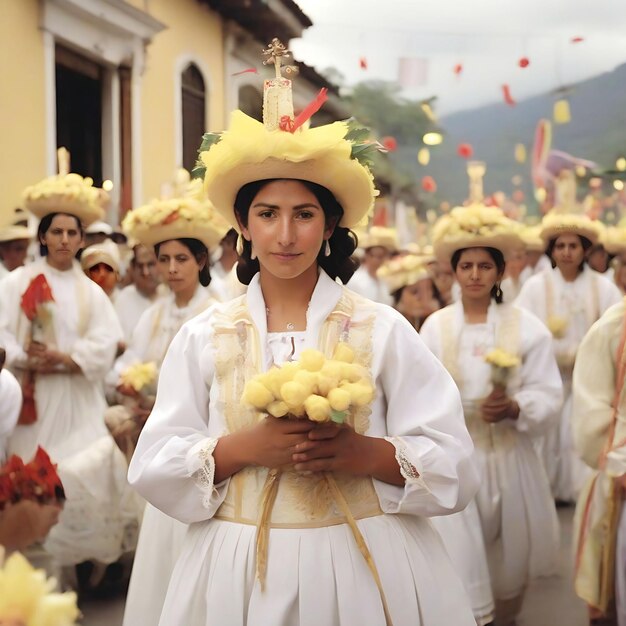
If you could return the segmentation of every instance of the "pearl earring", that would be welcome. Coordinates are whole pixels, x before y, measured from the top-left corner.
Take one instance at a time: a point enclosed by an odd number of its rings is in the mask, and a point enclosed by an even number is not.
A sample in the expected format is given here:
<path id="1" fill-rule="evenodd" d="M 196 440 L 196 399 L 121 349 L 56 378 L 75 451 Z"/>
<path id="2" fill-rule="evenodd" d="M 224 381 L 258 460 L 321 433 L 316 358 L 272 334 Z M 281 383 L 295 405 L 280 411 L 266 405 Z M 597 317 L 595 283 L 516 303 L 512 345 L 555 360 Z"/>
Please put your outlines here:
<path id="1" fill-rule="evenodd" d="M 240 233 L 238 236 L 236 244 L 236 252 L 240 257 L 243 253 L 243 235 Z"/>
<path id="2" fill-rule="evenodd" d="M 250 256 L 251 260 L 255 260 L 257 257 L 257 255 L 254 249 L 251 244 L 251 252 Z"/>
<path id="3" fill-rule="evenodd" d="M 325 257 L 329 257 L 331 254 L 331 249 L 330 244 L 328 238 L 325 243 L 324 251 L 324 255 Z"/>

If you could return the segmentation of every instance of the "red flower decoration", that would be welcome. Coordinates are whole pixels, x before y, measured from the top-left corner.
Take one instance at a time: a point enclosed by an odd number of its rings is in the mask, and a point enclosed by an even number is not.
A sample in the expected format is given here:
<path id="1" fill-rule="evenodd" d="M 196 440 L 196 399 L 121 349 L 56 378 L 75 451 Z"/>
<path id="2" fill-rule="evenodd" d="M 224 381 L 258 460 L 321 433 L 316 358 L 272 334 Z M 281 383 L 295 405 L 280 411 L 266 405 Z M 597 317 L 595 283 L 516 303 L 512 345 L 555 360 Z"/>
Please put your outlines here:
<path id="1" fill-rule="evenodd" d="M 44 303 L 54 301 L 51 289 L 46 279 L 44 274 L 40 274 L 31 280 L 30 284 L 21 296 L 21 308 L 29 321 L 33 321 L 37 315 L 39 306 Z"/>
<path id="2" fill-rule="evenodd" d="M 524 68 L 528 67 L 530 63 L 529 59 L 526 57 L 521 57 L 518 63 L 519 65 L 519 67 Z"/>
<path id="3" fill-rule="evenodd" d="M 473 157 L 473 148 L 471 144 L 465 143 L 460 143 L 457 148 L 457 155 L 462 158 L 467 159 Z"/>
<path id="4" fill-rule="evenodd" d="M 570 38 L 572 39 L 569 41 L 574 44 L 583 42 L 585 38 L 578 36 Z"/>
<path id="5" fill-rule="evenodd" d="M 384 147 L 387 151 L 394 151 L 396 150 L 398 146 L 398 142 L 397 141 L 394 137 L 390 136 L 387 136 L 382 138 L 381 142 Z"/>
<path id="6" fill-rule="evenodd" d="M 25 465 L 20 457 L 13 455 L 0 470 L 0 511 L 10 502 L 14 503 L 24 500 L 32 500 L 41 504 L 62 502 L 65 498 L 63 487 L 54 465 L 45 451 L 39 447 L 33 460 Z"/>
<path id="7" fill-rule="evenodd" d="M 426 192 L 430 193 L 434 193 L 437 189 L 437 185 L 434 179 L 430 176 L 426 176 L 422 178 L 421 185 L 422 189 Z"/>
<path id="8" fill-rule="evenodd" d="M 368 63 L 366 58 L 365 57 L 361 57 L 359 60 L 359 65 L 361 69 L 366 70 L 368 69 Z"/>
<path id="9" fill-rule="evenodd" d="M 179 219 L 179 215 L 178 210 L 175 210 L 162 220 L 161 224 L 164 225 L 168 225 L 174 222 Z"/>

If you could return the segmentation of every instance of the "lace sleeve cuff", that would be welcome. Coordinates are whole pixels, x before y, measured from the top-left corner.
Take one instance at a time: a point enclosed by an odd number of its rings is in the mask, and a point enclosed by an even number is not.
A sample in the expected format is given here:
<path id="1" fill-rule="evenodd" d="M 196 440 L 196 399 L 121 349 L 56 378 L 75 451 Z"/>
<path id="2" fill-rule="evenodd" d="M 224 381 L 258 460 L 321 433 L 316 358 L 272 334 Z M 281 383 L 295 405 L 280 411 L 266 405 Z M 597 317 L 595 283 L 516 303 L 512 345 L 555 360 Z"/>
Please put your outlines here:
<path id="1" fill-rule="evenodd" d="M 391 443 L 395 449 L 395 457 L 400 469 L 400 471 L 407 483 L 416 483 L 420 478 L 420 474 L 418 470 L 410 460 L 408 451 L 402 439 L 397 437 L 385 437 L 385 440 Z"/>
<path id="2" fill-rule="evenodd" d="M 191 448 L 187 455 L 187 463 L 189 474 L 193 479 L 201 491 L 203 495 L 202 503 L 205 508 L 210 508 L 212 497 L 216 491 L 214 484 L 215 470 L 215 464 L 213 453 L 219 439 L 208 438 L 198 443 Z"/>

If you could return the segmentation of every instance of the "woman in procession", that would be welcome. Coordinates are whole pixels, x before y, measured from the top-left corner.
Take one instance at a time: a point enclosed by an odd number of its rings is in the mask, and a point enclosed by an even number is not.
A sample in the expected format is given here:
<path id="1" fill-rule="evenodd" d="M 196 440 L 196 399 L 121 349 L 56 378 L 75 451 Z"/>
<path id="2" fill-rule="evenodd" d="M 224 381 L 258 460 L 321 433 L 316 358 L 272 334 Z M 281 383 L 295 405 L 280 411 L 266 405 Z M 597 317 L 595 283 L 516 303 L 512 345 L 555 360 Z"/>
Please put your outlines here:
<path id="1" fill-rule="evenodd" d="M 534 450 L 531 438 L 545 430 L 556 417 L 562 398 L 561 382 L 552 351 L 550 334 L 534 316 L 511 305 L 503 304 L 500 285 L 505 269 L 505 255 L 519 245 L 514 225 L 499 209 L 482 205 L 482 182 L 474 181 L 470 207 L 459 207 L 440 220 L 432 233 L 436 255 L 452 264 L 462 296 L 458 302 L 432 314 L 423 325 L 419 335 L 452 375 L 461 393 L 466 423 L 474 442 L 481 480 L 477 497 L 465 510 L 452 516 L 433 520 L 464 580 L 472 601 L 477 624 L 489 623 L 493 617 L 492 595 L 495 602 L 495 624 L 512 625 L 521 608 L 526 588 L 532 578 L 554 573 L 558 547 L 558 523 L 546 476 Z"/>
<path id="2" fill-rule="evenodd" d="M 112 431 L 129 459 L 132 454 L 135 443 L 152 407 L 157 375 L 170 343 L 183 324 L 217 302 L 208 290 L 211 280 L 208 263 L 210 252 L 216 248 L 229 227 L 204 197 L 201 180 L 192 180 L 178 172 L 179 185 L 175 197 L 153 201 L 128 213 L 123 223 L 124 230 L 133 241 L 154 249 L 163 284 L 168 286 L 169 292 L 161 297 L 142 314 L 134 330 L 127 350 L 116 362 L 109 379 L 125 399 L 128 408 L 116 407 L 108 413 L 109 422 L 115 420 L 119 422 Z M 125 609 L 124 624 L 157 624 L 171 574 L 188 526 L 148 504 L 144 512 Z M 139 391 L 127 381 L 124 374 L 137 364 L 154 366 L 153 381 Z"/>
<path id="3" fill-rule="evenodd" d="M 547 245 L 546 254 L 550 257 L 553 267 L 528 279 L 515 302 L 517 306 L 528 310 L 537 316 L 552 333 L 554 350 L 563 383 L 564 399 L 560 419 L 536 442 L 547 472 L 555 500 L 559 503 L 570 504 L 575 502 L 589 471 L 575 450 L 571 434 L 572 390 L 572 372 L 579 344 L 593 323 L 611 306 L 619 302 L 622 296 L 615 284 L 586 265 L 585 254 L 600 237 L 601 225 L 576 212 L 574 172 L 564 171 L 558 181 L 556 207 L 542 219 L 541 237 Z"/>
<path id="4" fill-rule="evenodd" d="M 202 157 L 206 193 L 216 208 L 243 235 L 243 251 L 238 267 L 239 278 L 249 285 L 247 294 L 227 304 L 218 305 L 184 325 L 170 346 L 162 367 L 155 407 L 143 430 L 129 469 L 129 480 L 150 503 L 190 526 L 172 576 L 159 624 L 164 625 L 357 624 L 361 625 L 474 624 L 468 600 L 438 537 L 425 517 L 457 512 L 471 499 L 477 486 L 470 439 L 463 422 L 459 397 L 452 380 L 400 314 L 348 291 L 335 281 L 347 282 L 355 269 L 350 257 L 357 245 L 351 230 L 373 205 L 375 192 L 370 171 L 351 155 L 350 127 L 344 123 L 294 131 L 290 82 L 278 77 L 269 83 L 263 125 L 236 110 L 229 130 L 218 137 L 206 137 Z M 309 419 L 261 415 L 241 400 L 244 386 L 271 367 L 302 358 L 315 347 L 329 358 L 340 346 L 354 355 L 375 386 L 375 400 L 349 412 L 344 425 L 315 423 Z M 272 52 L 278 74 L 283 47 L 275 40 Z"/>

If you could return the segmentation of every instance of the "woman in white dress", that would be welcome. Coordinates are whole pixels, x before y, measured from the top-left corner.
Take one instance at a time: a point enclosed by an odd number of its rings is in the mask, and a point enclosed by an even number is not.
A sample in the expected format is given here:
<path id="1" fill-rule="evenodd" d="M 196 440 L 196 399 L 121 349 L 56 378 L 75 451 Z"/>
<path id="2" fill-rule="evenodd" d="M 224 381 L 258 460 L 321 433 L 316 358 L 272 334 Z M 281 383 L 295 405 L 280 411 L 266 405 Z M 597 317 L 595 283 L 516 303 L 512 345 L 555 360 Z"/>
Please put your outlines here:
<path id="1" fill-rule="evenodd" d="M 111 302 L 101 288 L 84 275 L 74 256 L 83 245 L 83 227 L 105 214 L 99 203 L 99 192 L 85 179 L 75 174 L 59 175 L 27 189 L 25 196 L 26 207 L 39 219 L 38 236 L 44 255 L 42 259 L 13 271 L 0 285 L 0 344 L 6 347 L 8 365 L 21 380 L 25 398 L 21 420 L 9 439 L 8 451 L 29 460 L 40 444 L 55 462 L 65 487 L 67 501 L 59 521 L 48 537 L 45 547 L 54 560 L 53 570 L 62 565 L 73 565 L 90 558 L 106 561 L 119 557 L 120 541 L 116 532 L 119 513 L 119 490 L 125 488 L 123 459 L 116 455 L 110 436 L 102 418 L 106 405 L 103 389 L 104 378 L 112 365 L 117 344 L 123 336 Z M 41 303 L 33 320 L 29 320 L 20 304 L 21 299 L 34 280 L 41 281 L 44 276 L 52 297 Z M 90 481 L 82 484 L 84 463 L 97 468 Z M 92 503 L 89 512 L 98 511 L 92 518 L 85 509 L 83 496 L 87 492 Z M 34 398 L 26 381 L 33 372 Z"/>
<path id="2" fill-rule="evenodd" d="M 531 578 L 553 573 L 558 546 L 558 523 L 546 476 L 533 448 L 531 436 L 542 432 L 556 417 L 562 398 L 560 379 L 552 351 L 550 335 L 540 322 L 529 313 L 503 303 L 500 284 L 505 268 L 504 256 L 516 243 L 512 225 L 497 208 L 488 208 L 476 201 L 472 206 L 456 208 L 436 226 L 433 235 L 437 255 L 450 261 L 461 289 L 461 300 L 432 314 L 421 328 L 421 337 L 452 375 L 461 393 L 466 422 L 474 443 L 480 471 L 481 485 L 474 503 L 454 516 L 433 520 L 465 581 L 473 602 L 477 623 L 489 622 L 489 573 L 495 605 L 496 624 L 512 624 L 520 610 L 526 587 Z M 497 348 L 513 362 L 511 369 L 495 369 L 486 359 Z M 487 552 L 488 573 L 483 569 L 485 547 Z"/>
<path id="3" fill-rule="evenodd" d="M 119 382 L 124 370 L 135 363 L 153 363 L 160 368 L 170 343 L 183 324 L 216 303 L 207 288 L 212 281 L 208 266 L 210 252 L 218 246 L 228 227 L 202 195 L 201 180 L 187 180 L 181 195 L 174 199 L 154 201 L 129 213 L 123 224 L 127 235 L 145 246 L 154 248 L 162 281 L 169 287 L 169 293 L 160 298 L 141 315 L 126 352 L 116 361 L 110 377 L 122 393 L 132 398 L 137 395 L 131 387 Z M 143 517 L 125 609 L 124 624 L 157 624 L 173 567 L 180 551 L 187 525 L 165 514 L 148 504 Z M 125 434 L 124 451 L 130 456 L 141 428 L 141 415 L 148 417 L 151 401 L 144 397 L 130 422 L 134 427 L 131 433 L 123 423 L 118 428 Z M 159 222 L 153 223 L 153 215 L 159 215 Z"/>
<path id="4" fill-rule="evenodd" d="M 599 237 L 599 226 L 585 216 L 563 213 L 558 208 L 543 218 L 541 235 L 547 245 L 547 255 L 551 258 L 553 268 L 532 277 L 524 284 L 515 304 L 534 313 L 552 333 L 554 350 L 562 378 L 565 398 L 559 422 L 549 429 L 544 436 L 536 442 L 549 478 L 554 498 L 559 502 L 571 503 L 576 500 L 589 471 L 575 450 L 571 434 L 572 392 L 571 388 L 572 372 L 579 344 L 593 323 L 611 306 L 620 301 L 621 295 L 617 286 L 605 277 L 590 269 L 585 262 L 585 253 Z M 565 187 L 560 196 L 567 197 L 568 178 L 561 182 Z M 571 206 L 563 201 L 560 206 Z"/>
<path id="5" fill-rule="evenodd" d="M 425 516 L 450 513 L 464 507 L 476 488 L 469 436 L 463 424 L 458 395 L 449 376 L 427 350 L 405 319 L 392 309 L 367 300 L 342 287 L 334 279 L 348 280 L 354 268 L 349 258 L 356 244 L 350 230 L 371 207 L 375 193 L 369 170 L 350 156 L 354 147 L 347 123 L 294 131 L 290 97 L 266 102 L 266 127 L 236 110 L 229 130 L 201 157 L 206 167 L 205 186 L 213 205 L 243 233 L 244 243 L 238 274 L 249 285 L 247 294 L 227 304 L 220 304 L 185 325 L 172 343 L 163 364 L 155 407 L 142 433 L 129 470 L 129 481 L 155 506 L 191 525 L 168 590 L 160 622 L 161 626 L 343 625 L 474 624 L 468 602 L 440 541 Z M 304 348 L 318 347 L 329 356 L 340 340 L 349 344 L 377 386 L 373 404 L 349 415 L 347 425 L 315 427 L 309 420 L 264 418 L 240 402 L 244 383 L 256 374 L 298 356 Z M 265 81 L 274 93 L 291 96 L 289 80 Z M 331 472 L 340 488 L 331 493 L 323 472 Z M 270 128 L 268 117 L 275 112 L 286 129 Z"/>

